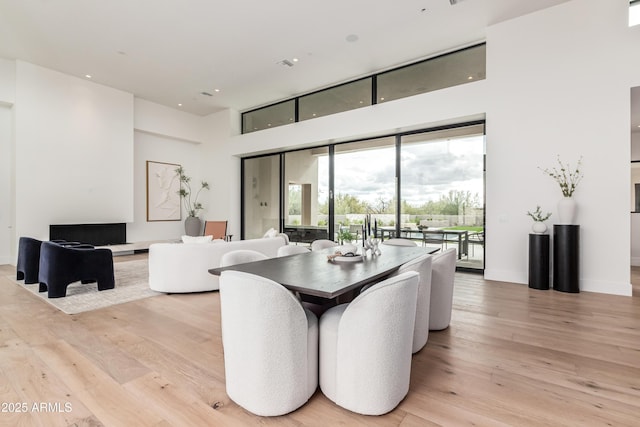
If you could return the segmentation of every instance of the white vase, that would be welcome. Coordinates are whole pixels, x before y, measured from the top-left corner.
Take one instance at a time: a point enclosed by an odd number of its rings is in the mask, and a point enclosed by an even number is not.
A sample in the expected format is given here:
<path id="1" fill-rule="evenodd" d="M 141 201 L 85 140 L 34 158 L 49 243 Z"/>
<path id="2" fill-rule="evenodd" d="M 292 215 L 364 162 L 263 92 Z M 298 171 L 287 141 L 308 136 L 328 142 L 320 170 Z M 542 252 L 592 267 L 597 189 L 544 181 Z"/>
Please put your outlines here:
<path id="1" fill-rule="evenodd" d="M 576 210 L 576 204 L 575 200 L 571 197 L 563 197 L 558 203 L 558 208 L 559 224 L 574 224 L 575 220 Z"/>
<path id="2" fill-rule="evenodd" d="M 540 221 L 534 221 L 532 228 L 533 233 L 538 234 L 543 234 L 547 231 L 547 227 L 545 223 Z"/>

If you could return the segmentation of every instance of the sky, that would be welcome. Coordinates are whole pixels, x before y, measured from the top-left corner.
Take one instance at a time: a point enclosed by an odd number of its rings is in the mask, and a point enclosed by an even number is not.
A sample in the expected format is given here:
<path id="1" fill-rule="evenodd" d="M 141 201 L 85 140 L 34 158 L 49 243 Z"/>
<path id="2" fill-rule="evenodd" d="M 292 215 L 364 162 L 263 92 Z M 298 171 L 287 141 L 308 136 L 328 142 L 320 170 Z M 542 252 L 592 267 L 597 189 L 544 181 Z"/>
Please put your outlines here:
<path id="1" fill-rule="evenodd" d="M 483 201 L 483 165 L 484 137 L 477 136 L 402 145 L 401 168 L 402 198 L 412 205 L 417 206 L 432 200 L 437 200 L 451 190 L 469 191 L 473 194 L 478 194 L 479 200 Z M 352 195 L 373 204 L 379 199 L 390 200 L 394 198 L 395 154 L 395 147 L 341 153 L 335 156 L 335 192 Z M 325 200 L 328 192 L 328 157 L 324 156 L 319 159 L 319 201 Z"/>

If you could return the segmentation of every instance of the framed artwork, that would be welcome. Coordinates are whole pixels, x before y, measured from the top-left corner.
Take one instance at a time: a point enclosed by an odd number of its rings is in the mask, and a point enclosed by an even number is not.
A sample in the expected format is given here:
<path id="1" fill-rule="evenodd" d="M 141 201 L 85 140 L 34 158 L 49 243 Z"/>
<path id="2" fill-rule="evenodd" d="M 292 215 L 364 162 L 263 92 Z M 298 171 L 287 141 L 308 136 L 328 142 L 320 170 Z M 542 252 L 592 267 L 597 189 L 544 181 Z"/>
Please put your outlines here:
<path id="1" fill-rule="evenodd" d="M 176 169 L 181 165 L 160 162 L 146 161 L 147 181 L 147 221 L 181 221 L 181 210 L 179 190 L 180 190 L 180 181 Z"/>

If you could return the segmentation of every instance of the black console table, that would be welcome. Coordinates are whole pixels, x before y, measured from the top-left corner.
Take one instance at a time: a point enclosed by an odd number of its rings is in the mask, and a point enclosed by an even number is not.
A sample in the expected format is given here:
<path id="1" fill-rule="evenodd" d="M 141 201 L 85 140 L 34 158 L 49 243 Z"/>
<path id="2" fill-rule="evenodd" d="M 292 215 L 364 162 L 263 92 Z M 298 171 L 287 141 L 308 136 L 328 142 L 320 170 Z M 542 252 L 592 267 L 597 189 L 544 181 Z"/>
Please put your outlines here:
<path id="1" fill-rule="evenodd" d="M 550 276 L 550 255 L 549 251 L 550 247 L 550 236 L 547 234 L 529 234 L 529 287 L 534 289 L 545 290 L 549 290 Z"/>
<path id="2" fill-rule="evenodd" d="M 579 292 L 579 235 L 580 230 L 579 225 L 554 225 L 553 258 L 553 287 L 556 291 L 576 293 Z"/>

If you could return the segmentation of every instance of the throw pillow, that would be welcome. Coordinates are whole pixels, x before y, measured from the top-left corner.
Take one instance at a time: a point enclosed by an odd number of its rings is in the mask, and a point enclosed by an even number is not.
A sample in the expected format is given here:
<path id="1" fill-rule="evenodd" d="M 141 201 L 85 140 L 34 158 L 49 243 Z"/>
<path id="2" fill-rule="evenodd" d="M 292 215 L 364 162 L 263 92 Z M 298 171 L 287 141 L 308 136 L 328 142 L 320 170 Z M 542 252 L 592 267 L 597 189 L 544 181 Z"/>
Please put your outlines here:
<path id="1" fill-rule="evenodd" d="M 205 236 L 191 236 L 183 235 L 182 238 L 183 243 L 208 243 L 212 241 L 212 237 L 211 235 Z"/>

